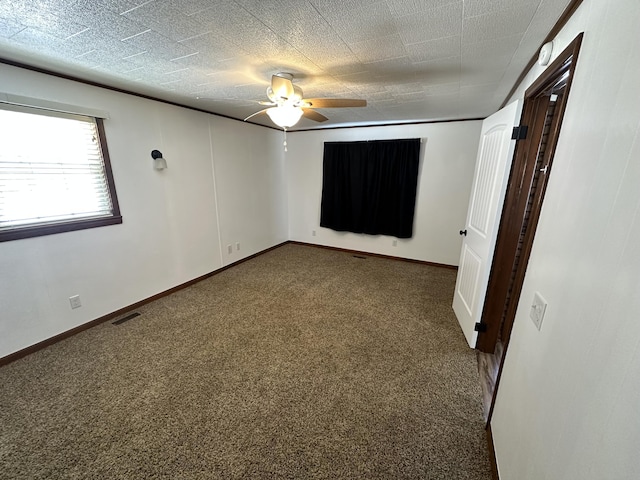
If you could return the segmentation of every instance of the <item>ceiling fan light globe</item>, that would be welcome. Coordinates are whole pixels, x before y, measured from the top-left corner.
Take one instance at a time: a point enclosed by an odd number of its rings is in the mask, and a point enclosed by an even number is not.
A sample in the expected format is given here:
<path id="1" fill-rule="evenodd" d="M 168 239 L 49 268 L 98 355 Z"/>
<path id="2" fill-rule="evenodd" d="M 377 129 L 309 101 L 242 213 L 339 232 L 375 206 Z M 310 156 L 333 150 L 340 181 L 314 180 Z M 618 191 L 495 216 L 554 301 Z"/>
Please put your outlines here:
<path id="1" fill-rule="evenodd" d="M 266 110 L 266 112 L 273 122 L 277 125 L 283 128 L 288 128 L 294 126 L 300 119 L 303 113 L 302 109 L 298 107 L 288 106 L 281 106 L 277 107 L 273 107 Z"/>

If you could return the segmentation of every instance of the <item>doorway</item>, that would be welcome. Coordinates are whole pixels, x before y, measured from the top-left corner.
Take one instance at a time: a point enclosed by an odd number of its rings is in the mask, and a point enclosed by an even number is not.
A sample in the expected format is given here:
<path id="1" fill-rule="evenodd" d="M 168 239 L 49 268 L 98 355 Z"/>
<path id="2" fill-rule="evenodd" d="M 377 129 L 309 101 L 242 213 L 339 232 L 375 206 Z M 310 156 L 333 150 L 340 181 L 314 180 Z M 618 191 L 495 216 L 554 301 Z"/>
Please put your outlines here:
<path id="1" fill-rule="evenodd" d="M 517 139 L 516 148 L 507 186 L 480 324 L 481 326 L 476 344 L 486 420 L 489 425 L 501 374 L 524 280 L 553 160 L 583 34 L 581 33 L 572 42 L 526 91 L 522 116 Z"/>

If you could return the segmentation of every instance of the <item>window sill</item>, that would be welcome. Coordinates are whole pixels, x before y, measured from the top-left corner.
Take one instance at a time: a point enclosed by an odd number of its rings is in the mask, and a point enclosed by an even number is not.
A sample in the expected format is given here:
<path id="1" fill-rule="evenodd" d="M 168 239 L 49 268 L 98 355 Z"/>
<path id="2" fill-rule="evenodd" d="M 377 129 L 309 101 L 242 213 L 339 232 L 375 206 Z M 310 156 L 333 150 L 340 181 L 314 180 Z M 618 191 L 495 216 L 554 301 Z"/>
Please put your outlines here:
<path id="1" fill-rule="evenodd" d="M 85 229 L 95 228 L 109 225 L 122 224 L 122 215 L 116 215 L 114 216 L 99 218 L 91 218 L 79 220 L 75 220 L 46 225 L 38 225 L 22 227 L 0 231 L 0 242 L 29 238 Z"/>

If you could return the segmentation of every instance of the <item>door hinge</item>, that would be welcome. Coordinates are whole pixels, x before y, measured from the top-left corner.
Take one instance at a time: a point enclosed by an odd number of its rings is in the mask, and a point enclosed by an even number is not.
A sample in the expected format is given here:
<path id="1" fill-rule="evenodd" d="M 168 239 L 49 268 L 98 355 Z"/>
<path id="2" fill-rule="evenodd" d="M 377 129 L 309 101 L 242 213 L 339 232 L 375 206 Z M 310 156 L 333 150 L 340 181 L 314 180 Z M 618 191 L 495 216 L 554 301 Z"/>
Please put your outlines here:
<path id="1" fill-rule="evenodd" d="M 475 322 L 474 330 L 478 332 L 483 333 L 487 331 L 487 325 L 486 323 L 478 322 L 476 324 Z"/>
<path id="2" fill-rule="evenodd" d="M 528 128 L 528 126 L 524 125 L 520 125 L 522 126 L 513 127 L 511 139 L 516 140 L 521 140 L 526 139 Z"/>

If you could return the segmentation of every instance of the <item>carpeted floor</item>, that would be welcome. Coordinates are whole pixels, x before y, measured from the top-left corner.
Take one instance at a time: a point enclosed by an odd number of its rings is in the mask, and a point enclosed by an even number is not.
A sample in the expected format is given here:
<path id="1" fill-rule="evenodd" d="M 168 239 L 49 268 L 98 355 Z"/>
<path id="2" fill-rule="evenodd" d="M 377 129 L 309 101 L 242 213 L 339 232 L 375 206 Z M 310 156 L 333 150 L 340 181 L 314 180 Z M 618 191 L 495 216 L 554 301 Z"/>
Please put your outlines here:
<path id="1" fill-rule="evenodd" d="M 166 479 L 265 478 L 459 479 L 486 480 L 491 478 L 485 436 L 475 351 L 468 348 L 450 307 L 456 271 L 372 257 L 362 259 L 345 252 L 288 244 L 136 310 L 142 315 L 119 325 L 104 323 L 0 369 L 0 479 Z"/>

